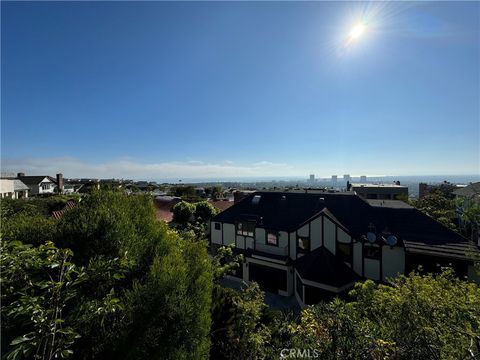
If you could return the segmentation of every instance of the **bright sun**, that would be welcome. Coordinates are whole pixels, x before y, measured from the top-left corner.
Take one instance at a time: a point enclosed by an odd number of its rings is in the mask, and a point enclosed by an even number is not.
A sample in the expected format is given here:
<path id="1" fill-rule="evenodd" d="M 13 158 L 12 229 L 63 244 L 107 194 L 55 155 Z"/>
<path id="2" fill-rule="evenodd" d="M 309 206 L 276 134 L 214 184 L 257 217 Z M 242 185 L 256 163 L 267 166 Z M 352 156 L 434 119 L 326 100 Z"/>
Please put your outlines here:
<path id="1" fill-rule="evenodd" d="M 364 33 L 366 29 L 366 28 L 365 24 L 361 23 L 357 23 L 352 29 L 349 36 L 351 40 L 355 40 L 361 37 Z"/>

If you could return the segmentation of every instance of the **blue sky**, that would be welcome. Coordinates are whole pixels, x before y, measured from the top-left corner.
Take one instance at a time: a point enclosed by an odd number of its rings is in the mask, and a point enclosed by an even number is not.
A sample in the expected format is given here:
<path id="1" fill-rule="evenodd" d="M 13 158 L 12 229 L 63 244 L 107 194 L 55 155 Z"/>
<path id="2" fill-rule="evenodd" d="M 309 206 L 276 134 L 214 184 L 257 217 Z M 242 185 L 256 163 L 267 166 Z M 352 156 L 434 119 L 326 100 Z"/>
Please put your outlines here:
<path id="1" fill-rule="evenodd" d="M 2 2 L 1 143 L 3 171 L 25 171 L 29 173 L 53 173 L 62 170 L 66 176 L 157 178 L 211 178 L 229 176 L 294 176 L 343 174 L 394 175 L 480 174 L 480 14 L 480 2 L 353 3 L 349 2 L 176 2 L 62 2 Z M 364 34 L 353 42 L 347 42 L 352 27 L 359 22 L 366 24 Z"/>

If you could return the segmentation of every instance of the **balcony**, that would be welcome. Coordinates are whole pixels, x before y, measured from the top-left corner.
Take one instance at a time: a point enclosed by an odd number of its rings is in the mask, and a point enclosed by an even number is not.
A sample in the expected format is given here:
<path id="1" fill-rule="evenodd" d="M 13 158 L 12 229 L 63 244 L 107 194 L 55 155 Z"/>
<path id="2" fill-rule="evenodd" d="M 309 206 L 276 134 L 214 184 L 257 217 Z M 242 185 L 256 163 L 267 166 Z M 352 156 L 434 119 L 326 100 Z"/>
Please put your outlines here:
<path id="1" fill-rule="evenodd" d="M 268 245 L 256 243 L 254 244 L 255 248 L 254 251 L 257 252 L 264 254 L 268 256 L 268 254 L 285 257 L 283 256 L 288 256 L 288 246 L 282 246 L 284 247 Z"/>

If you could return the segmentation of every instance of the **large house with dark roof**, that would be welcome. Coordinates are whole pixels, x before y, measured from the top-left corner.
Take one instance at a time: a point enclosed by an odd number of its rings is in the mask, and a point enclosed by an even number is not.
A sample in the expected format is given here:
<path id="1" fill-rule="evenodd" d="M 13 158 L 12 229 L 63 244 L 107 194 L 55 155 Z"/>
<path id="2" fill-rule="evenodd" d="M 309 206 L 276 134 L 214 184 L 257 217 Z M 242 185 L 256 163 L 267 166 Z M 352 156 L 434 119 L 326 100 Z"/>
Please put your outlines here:
<path id="1" fill-rule="evenodd" d="M 236 252 L 245 254 L 245 263 L 234 275 L 245 282 L 256 281 L 264 290 L 286 296 L 295 295 L 301 307 L 346 292 L 360 279 L 370 279 L 387 283 L 389 278 L 415 270 L 421 265 L 426 270 L 437 270 L 438 265 L 450 265 L 462 276 L 478 281 L 469 252 L 478 250 L 478 244 L 473 245 L 465 238 L 400 200 L 368 200 L 351 193 L 308 192 L 256 192 L 247 196 L 236 204 L 211 219 L 211 244 L 213 249 L 223 245 L 234 244 Z"/>

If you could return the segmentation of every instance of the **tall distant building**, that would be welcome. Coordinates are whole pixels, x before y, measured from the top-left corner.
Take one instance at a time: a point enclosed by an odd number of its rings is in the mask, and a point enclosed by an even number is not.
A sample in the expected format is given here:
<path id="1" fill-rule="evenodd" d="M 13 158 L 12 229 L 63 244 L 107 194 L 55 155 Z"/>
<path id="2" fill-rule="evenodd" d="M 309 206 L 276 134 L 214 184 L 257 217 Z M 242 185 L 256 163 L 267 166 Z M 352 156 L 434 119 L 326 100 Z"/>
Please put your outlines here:
<path id="1" fill-rule="evenodd" d="M 367 177 L 364 175 L 362 176 L 360 176 L 360 181 L 361 183 L 365 183 L 367 181 Z"/>
<path id="2" fill-rule="evenodd" d="M 310 183 L 314 183 L 315 181 L 315 175 L 314 174 L 310 174 L 309 179 Z"/>
<path id="3" fill-rule="evenodd" d="M 337 175 L 333 175 L 332 174 L 331 179 L 332 184 L 336 185 L 337 183 L 338 178 Z"/>
<path id="4" fill-rule="evenodd" d="M 344 176 L 343 174 L 343 179 L 345 182 L 350 181 L 351 181 L 351 176 L 349 174 L 345 174 Z"/>

